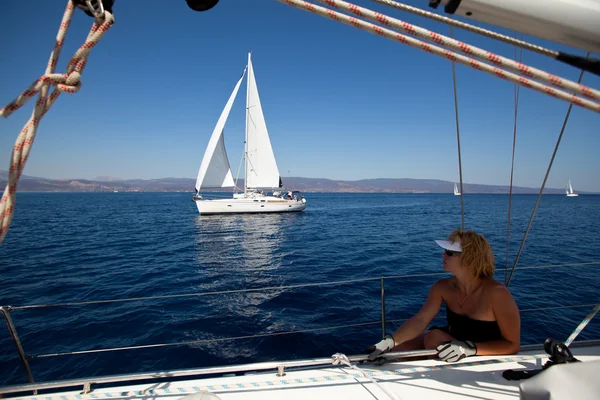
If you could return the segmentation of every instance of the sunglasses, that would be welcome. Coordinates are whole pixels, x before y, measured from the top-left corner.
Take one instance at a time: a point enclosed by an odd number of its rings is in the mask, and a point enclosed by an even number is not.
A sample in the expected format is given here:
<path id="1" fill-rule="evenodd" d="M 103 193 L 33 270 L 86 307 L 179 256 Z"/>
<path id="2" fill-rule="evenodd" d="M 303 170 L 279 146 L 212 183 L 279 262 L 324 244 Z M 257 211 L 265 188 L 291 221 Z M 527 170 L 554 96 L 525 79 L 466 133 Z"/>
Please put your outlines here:
<path id="1" fill-rule="evenodd" d="M 460 255 L 461 253 L 462 252 L 447 250 L 446 248 L 445 253 L 446 255 L 450 257 L 457 255 Z"/>

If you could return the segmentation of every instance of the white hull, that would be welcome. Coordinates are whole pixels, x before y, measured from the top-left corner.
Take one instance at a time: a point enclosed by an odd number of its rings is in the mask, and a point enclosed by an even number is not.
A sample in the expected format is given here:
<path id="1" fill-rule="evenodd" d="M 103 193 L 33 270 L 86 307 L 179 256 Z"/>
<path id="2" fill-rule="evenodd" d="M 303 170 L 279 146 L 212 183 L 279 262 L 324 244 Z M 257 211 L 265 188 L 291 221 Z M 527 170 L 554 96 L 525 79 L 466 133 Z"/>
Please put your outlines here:
<path id="1" fill-rule="evenodd" d="M 579 195 L 575 193 L 569 193 L 568 192 L 567 197 L 576 197 Z"/>
<path id="2" fill-rule="evenodd" d="M 199 212 L 201 215 L 222 214 L 245 213 L 271 213 L 298 212 L 304 210 L 307 202 L 303 199 L 299 200 L 290 200 L 272 196 L 259 196 L 255 197 L 220 199 L 211 200 L 205 199 L 196 199 L 195 202 Z"/>

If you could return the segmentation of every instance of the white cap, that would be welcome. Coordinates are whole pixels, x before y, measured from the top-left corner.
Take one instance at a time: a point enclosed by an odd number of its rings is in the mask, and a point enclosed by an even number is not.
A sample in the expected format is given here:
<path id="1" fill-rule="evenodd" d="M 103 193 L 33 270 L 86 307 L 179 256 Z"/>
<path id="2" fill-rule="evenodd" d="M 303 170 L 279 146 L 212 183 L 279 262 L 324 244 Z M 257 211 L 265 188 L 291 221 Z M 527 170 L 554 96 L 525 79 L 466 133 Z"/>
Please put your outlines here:
<path id="1" fill-rule="evenodd" d="M 445 249 L 457 252 L 462 252 L 463 250 L 460 243 L 458 242 L 452 242 L 448 240 L 435 240 L 436 243 L 441 247 Z"/>

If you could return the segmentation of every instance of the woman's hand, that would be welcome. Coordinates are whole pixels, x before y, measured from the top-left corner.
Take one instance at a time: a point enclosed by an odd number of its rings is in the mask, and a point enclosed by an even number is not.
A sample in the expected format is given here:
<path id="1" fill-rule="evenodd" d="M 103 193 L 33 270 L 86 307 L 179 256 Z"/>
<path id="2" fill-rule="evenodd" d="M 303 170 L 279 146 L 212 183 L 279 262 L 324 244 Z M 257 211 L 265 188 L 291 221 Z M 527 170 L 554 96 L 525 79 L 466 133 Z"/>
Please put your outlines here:
<path id="1" fill-rule="evenodd" d="M 382 354 L 388 352 L 394 348 L 395 344 L 393 337 L 391 335 L 387 335 L 384 339 L 368 349 L 366 350 L 370 353 L 368 357 L 369 361 L 373 361 Z"/>

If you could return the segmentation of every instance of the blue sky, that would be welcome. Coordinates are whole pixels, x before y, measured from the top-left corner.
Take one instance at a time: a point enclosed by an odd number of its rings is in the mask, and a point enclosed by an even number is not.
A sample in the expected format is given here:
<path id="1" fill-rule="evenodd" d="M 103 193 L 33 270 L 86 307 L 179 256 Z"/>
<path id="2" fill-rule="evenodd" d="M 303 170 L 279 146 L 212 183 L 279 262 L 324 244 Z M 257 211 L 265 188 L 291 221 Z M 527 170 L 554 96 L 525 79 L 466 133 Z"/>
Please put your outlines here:
<path id="1" fill-rule="evenodd" d="M 189 10 L 184 0 L 138 2 L 117 0 L 114 8 L 116 23 L 92 52 L 78 94 L 63 94 L 41 123 L 24 174 L 52 178 L 95 178 L 99 176 L 129 178 L 196 177 L 204 150 L 219 115 L 245 65 L 248 51 L 252 51 L 258 89 L 281 175 L 348 180 L 371 178 L 427 178 L 457 181 L 459 176 L 450 61 L 272 0 L 223 0 L 212 10 L 200 14 Z M 457 72 L 464 182 L 500 185 L 509 184 L 514 104 L 513 84 L 457 64 Z M 66 1 L 1 1 L 0 14 L 0 53 L 0 103 L 7 104 L 44 72 Z M 514 185 L 540 187 L 569 104 L 522 87 L 520 100 Z M 577 191 L 600 191 L 600 131 L 600 114 L 574 107 L 547 185 L 561 188 L 570 177 Z M 245 92 L 241 90 L 226 127 L 226 139 L 232 171 L 236 174 L 243 150 Z M 7 169 L 14 141 L 34 106 L 30 103 L 0 123 L 0 169 Z M 63 72 L 70 56 L 82 44 L 92 21 L 82 12 L 76 13 L 56 72 Z M 365 0 L 355 3 L 447 35 L 449 27 Z M 524 52 L 524 63 L 576 80 L 577 70 L 530 52 Z M 514 47 L 455 29 L 455 38 L 513 58 Z M 581 51 L 527 37 L 535 43 L 583 55 Z M 582 83 L 600 89 L 600 78 L 586 74 Z M 406 3 L 427 8 L 427 0 L 411 0 Z"/>

